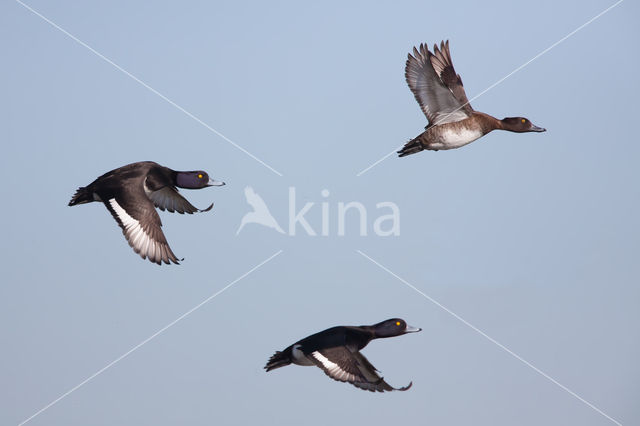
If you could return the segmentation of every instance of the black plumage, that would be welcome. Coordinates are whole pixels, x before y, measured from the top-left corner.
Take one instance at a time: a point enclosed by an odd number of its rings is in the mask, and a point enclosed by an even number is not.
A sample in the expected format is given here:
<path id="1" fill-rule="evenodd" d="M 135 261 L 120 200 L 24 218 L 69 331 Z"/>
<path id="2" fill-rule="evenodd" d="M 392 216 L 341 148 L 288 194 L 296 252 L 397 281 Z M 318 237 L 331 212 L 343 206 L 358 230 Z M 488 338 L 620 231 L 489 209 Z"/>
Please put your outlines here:
<path id="1" fill-rule="evenodd" d="M 121 228 L 129 244 L 140 256 L 158 264 L 174 262 L 178 264 L 179 260 L 172 251 L 161 229 L 162 223 L 155 208 L 183 214 L 209 211 L 213 204 L 201 211 L 179 194 L 177 188 L 198 189 L 210 186 L 219 186 L 225 183 L 211 180 L 205 171 L 175 171 L 151 161 L 145 161 L 130 164 L 108 172 L 99 177 L 86 187 L 80 187 L 70 201 L 69 206 L 97 201 L 103 202 Z"/>
<path id="2" fill-rule="evenodd" d="M 378 374 L 376 369 L 360 352 L 372 339 L 398 336 L 403 334 L 420 331 L 421 329 L 408 326 L 403 319 L 393 318 L 374 325 L 356 326 L 337 326 L 309 336 L 291 345 L 282 351 L 277 351 L 269 360 L 264 368 L 267 372 L 293 363 L 299 365 L 308 366 L 315 365 L 322 369 L 328 376 L 335 380 L 350 383 L 359 388 L 365 390 L 382 392 L 396 390 L 403 391 L 409 389 L 412 384 L 399 388 L 393 388 Z"/>

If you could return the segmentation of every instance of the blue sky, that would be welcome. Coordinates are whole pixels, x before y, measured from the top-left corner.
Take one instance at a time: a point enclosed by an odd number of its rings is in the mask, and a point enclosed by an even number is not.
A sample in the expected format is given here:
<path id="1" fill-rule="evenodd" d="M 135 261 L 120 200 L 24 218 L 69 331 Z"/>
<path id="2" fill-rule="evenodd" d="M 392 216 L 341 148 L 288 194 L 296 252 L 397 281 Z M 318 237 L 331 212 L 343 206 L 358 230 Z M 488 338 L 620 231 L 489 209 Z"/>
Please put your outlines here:
<path id="1" fill-rule="evenodd" d="M 523 115 L 549 131 L 542 134 L 493 133 L 464 148 L 448 152 L 427 152 L 401 159 L 392 156 L 360 176 L 356 174 L 422 131 L 426 121 L 404 81 L 405 56 L 414 45 L 450 39 L 453 61 L 470 99 L 615 3 L 606 1 L 517 3 L 504 1 L 444 3 L 408 2 L 380 5 L 363 2 L 288 3 L 48 2 L 37 0 L 26 4 L 191 114 L 185 113 L 13 0 L 0 4 L 3 154 L 1 160 L 4 229 L 0 245 L 4 275 L 0 291 L 0 424 L 19 424 L 105 367 L 110 367 L 29 421 L 30 425 L 196 424 L 365 424 L 608 425 L 640 422 L 639 264 L 640 216 L 637 130 L 638 4 L 626 0 L 471 103 L 474 108 L 498 117 Z M 140 160 L 152 160 L 178 170 L 204 169 L 227 186 L 183 193 L 200 208 L 216 202 L 213 211 L 189 217 L 161 213 L 166 237 L 183 265 L 157 267 L 133 254 L 107 210 L 99 204 L 66 207 L 75 189 L 111 169 Z M 339 324 L 370 324 L 398 315 L 423 332 L 372 342 L 363 352 L 393 386 L 415 383 L 408 392 L 376 395 L 328 379 L 319 369 L 293 366 L 267 373 L 261 369 L 272 353 L 309 334 Z M 322 201 L 330 208 L 330 236 L 283 235 L 253 223 L 236 235 L 242 216 L 250 210 L 243 192 L 247 185 L 259 193 L 283 228 L 288 220 L 289 187 L 295 187 L 298 204 L 314 202 L 306 219 L 320 229 Z M 377 202 L 394 202 L 400 210 L 400 236 L 359 236 L 356 218 L 350 215 L 345 236 L 337 236 L 337 203 L 352 201 L 366 205 L 371 231 Z M 120 357 L 233 282 L 230 287 L 116 363 Z M 209 130 L 210 126 L 279 172 L 281 177 Z M 243 276 L 278 252 L 271 261 Z"/>

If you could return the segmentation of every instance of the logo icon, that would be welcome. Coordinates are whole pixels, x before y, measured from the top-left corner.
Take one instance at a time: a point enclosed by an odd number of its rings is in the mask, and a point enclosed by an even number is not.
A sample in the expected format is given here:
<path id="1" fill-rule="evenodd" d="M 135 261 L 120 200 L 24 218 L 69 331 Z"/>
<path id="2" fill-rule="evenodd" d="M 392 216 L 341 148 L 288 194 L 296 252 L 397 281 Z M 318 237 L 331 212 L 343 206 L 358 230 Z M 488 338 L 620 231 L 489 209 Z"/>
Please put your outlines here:
<path id="1" fill-rule="evenodd" d="M 236 233 L 237 236 L 246 224 L 255 223 L 274 229 L 281 234 L 285 233 L 270 212 L 262 197 L 255 192 L 252 187 L 248 186 L 244 190 L 247 203 L 254 209 L 250 212 L 244 215 L 242 219 L 239 227 Z"/>

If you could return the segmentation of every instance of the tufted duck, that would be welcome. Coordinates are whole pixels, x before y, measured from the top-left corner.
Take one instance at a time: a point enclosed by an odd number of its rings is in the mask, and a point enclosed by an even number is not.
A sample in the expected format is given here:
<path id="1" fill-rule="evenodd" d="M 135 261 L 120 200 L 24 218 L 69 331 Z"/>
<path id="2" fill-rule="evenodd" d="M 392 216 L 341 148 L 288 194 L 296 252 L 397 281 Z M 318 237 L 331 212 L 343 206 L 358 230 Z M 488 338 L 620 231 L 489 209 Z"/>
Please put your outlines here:
<path id="1" fill-rule="evenodd" d="M 359 388 L 365 390 L 382 392 L 395 390 L 404 391 L 410 388 L 412 384 L 397 389 L 392 387 L 379 376 L 375 368 L 359 351 L 367 345 L 373 339 L 399 336 L 407 333 L 421 331 L 421 329 L 408 326 L 404 320 L 396 318 L 391 319 L 369 326 L 341 326 L 333 327 L 300 340 L 282 351 L 277 351 L 269 360 L 264 368 L 268 371 L 288 365 L 292 363 L 305 366 L 315 365 L 322 369 L 328 376 L 335 380 L 350 383 Z"/>
<path id="2" fill-rule="evenodd" d="M 161 229 L 162 223 L 154 206 L 164 211 L 183 213 L 205 212 L 213 208 L 213 203 L 204 210 L 199 210 L 179 194 L 177 188 L 198 189 L 210 186 L 220 186 L 225 184 L 211 179 L 205 171 L 175 171 L 151 161 L 133 163 L 111 171 L 99 177 L 86 187 L 80 187 L 70 201 L 69 206 L 97 201 L 103 202 L 117 222 L 130 245 L 140 256 L 158 264 L 173 262 L 178 265 L 178 259 L 171 250 Z"/>
<path id="3" fill-rule="evenodd" d="M 460 76 L 455 72 L 451 59 L 448 41 L 441 43 L 440 48 L 434 44 L 434 53 L 430 52 L 426 44 L 421 44 L 419 50 L 414 47 L 413 55 L 409 54 L 405 70 L 406 81 L 429 122 L 424 132 L 408 142 L 398 153 L 401 158 L 424 150 L 444 150 L 462 147 L 494 130 L 505 130 L 518 133 L 529 132 L 544 132 L 546 129 L 535 126 L 525 117 L 511 117 L 499 120 L 489 115 L 473 110 L 467 98 Z"/>

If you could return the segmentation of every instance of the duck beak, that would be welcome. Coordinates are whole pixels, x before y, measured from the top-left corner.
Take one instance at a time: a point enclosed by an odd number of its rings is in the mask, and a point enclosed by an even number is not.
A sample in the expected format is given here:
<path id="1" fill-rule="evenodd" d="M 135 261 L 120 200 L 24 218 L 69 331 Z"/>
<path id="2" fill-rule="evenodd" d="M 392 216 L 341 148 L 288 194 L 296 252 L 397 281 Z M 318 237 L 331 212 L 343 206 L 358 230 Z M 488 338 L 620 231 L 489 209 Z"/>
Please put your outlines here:
<path id="1" fill-rule="evenodd" d="M 422 330 L 421 328 L 418 328 L 407 325 L 405 331 L 405 333 L 418 332 Z"/>
<path id="2" fill-rule="evenodd" d="M 224 186 L 225 184 L 225 182 L 219 181 L 214 180 L 210 178 L 207 184 L 207 186 Z"/>
<path id="3" fill-rule="evenodd" d="M 539 126 L 532 125 L 530 131 L 535 132 L 545 132 L 546 130 L 545 128 L 537 127 Z"/>

